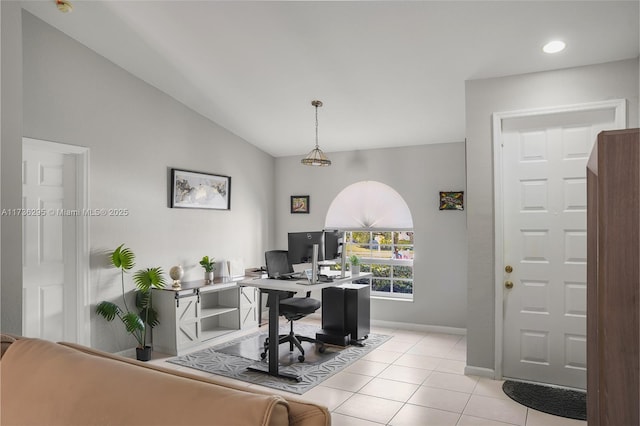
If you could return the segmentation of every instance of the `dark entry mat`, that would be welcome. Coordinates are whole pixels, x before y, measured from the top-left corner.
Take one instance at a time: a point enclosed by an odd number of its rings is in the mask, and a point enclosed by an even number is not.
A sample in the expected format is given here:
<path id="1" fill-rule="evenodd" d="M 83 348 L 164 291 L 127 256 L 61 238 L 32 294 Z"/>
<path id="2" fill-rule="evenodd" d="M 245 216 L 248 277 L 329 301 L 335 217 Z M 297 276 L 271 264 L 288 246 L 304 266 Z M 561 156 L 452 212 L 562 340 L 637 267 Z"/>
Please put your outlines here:
<path id="1" fill-rule="evenodd" d="M 510 381 L 505 381 L 503 385 L 503 390 L 506 395 L 517 402 L 528 407 L 539 411 L 558 416 L 579 420 L 586 420 L 586 392 L 565 389 L 548 386 L 526 383 Z"/>

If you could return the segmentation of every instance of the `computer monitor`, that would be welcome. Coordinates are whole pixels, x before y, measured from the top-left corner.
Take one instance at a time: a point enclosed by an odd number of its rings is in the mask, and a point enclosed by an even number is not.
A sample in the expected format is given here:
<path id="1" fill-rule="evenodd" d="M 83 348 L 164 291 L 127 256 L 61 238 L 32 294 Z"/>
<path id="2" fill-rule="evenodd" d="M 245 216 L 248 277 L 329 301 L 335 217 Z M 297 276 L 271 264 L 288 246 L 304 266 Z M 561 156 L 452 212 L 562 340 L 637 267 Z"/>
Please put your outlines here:
<path id="1" fill-rule="evenodd" d="M 294 271 L 291 264 L 288 259 L 288 252 L 285 250 L 273 250 L 265 252 L 265 261 L 267 272 L 268 278 L 274 278 L 283 277 L 292 274 Z"/>
<path id="2" fill-rule="evenodd" d="M 288 251 L 289 261 L 291 264 L 312 263 L 313 247 L 314 244 L 318 244 L 318 261 L 321 261 L 325 260 L 325 235 L 323 231 L 315 231 L 313 232 L 297 232 L 288 234 Z"/>
<path id="3" fill-rule="evenodd" d="M 343 231 L 333 230 L 331 231 L 325 231 L 325 242 L 325 255 L 324 260 L 335 260 L 341 257 L 341 253 L 339 248 L 341 240 L 343 236 Z"/>

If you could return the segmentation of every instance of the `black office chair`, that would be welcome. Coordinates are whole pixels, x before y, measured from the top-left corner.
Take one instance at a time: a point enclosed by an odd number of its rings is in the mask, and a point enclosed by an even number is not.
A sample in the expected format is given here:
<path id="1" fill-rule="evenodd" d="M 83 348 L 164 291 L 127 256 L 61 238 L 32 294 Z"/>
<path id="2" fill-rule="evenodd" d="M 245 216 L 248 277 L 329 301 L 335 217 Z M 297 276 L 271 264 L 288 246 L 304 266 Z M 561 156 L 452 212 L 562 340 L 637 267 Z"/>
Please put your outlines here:
<path id="1" fill-rule="evenodd" d="M 295 334 L 293 328 L 293 322 L 303 318 L 319 309 L 321 305 L 321 302 L 310 297 L 311 292 L 307 291 L 306 297 L 292 297 L 296 292 L 282 292 L 279 299 L 279 314 L 287 319 L 290 324 L 290 333 L 283 335 L 279 335 L 278 345 L 288 342 L 290 347 L 290 352 L 293 352 L 294 346 L 302 353 L 298 357 L 299 362 L 304 362 L 305 358 L 305 353 L 301 343 L 303 341 L 320 344 L 319 352 L 323 353 L 325 349 L 324 343 L 316 339 L 309 337 Z M 265 257 L 267 273 L 270 278 L 277 278 L 285 274 L 292 273 L 293 269 L 288 260 L 288 252 L 284 250 L 273 250 L 265 252 Z M 265 359 L 267 355 L 269 343 L 268 337 L 264 343 L 264 348 L 260 358 Z"/>

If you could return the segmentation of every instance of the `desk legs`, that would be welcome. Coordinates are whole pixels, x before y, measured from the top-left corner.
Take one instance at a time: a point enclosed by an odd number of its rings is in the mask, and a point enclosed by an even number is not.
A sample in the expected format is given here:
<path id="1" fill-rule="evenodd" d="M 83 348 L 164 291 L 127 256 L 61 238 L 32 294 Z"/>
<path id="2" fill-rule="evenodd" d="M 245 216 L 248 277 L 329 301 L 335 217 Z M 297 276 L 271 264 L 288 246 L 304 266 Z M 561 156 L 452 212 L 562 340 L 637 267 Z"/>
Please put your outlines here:
<path id="1" fill-rule="evenodd" d="M 258 326 L 260 327 L 268 323 L 264 322 L 263 321 L 262 317 L 263 303 L 263 298 L 262 300 L 263 291 L 259 289 L 258 294 Z"/>
<path id="2" fill-rule="evenodd" d="M 269 308 L 269 327 L 268 367 L 268 371 L 254 367 L 248 367 L 248 370 L 256 372 L 265 373 L 273 376 L 285 378 L 297 381 L 301 381 L 300 377 L 284 373 L 279 373 L 279 295 L 280 291 L 268 291 L 267 289 Z"/>

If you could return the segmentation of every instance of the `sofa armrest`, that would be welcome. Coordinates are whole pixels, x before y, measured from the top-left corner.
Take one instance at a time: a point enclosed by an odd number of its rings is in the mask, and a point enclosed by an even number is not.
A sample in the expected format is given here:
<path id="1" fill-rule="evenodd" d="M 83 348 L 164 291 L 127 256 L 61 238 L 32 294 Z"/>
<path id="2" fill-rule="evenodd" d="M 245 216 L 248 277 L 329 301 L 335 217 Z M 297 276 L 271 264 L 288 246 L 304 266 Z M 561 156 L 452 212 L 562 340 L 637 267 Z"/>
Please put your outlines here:
<path id="1" fill-rule="evenodd" d="M 0 360 L 1 360 L 5 353 L 12 343 L 16 341 L 16 337 L 6 334 L 0 334 Z"/>

